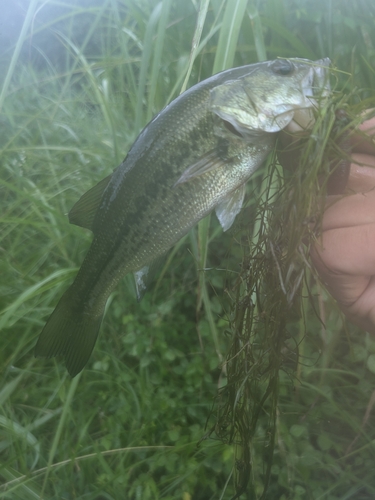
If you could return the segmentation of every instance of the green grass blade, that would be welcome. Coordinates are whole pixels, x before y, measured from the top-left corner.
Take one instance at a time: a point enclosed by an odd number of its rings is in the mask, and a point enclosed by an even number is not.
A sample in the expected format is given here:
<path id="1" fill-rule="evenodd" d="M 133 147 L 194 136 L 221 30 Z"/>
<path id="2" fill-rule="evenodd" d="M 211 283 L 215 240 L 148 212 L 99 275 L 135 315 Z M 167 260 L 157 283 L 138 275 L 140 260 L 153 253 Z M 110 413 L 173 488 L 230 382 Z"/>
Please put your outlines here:
<path id="1" fill-rule="evenodd" d="M 7 92 L 17 64 L 20 52 L 25 40 L 33 20 L 33 16 L 35 12 L 38 2 L 38 0 L 31 0 L 31 1 L 28 7 L 24 22 L 19 36 L 3 83 L 2 89 L 0 95 L 0 112 L 1 112 Z"/>
<path id="2" fill-rule="evenodd" d="M 0 407 L 4 405 L 5 403 L 16 389 L 21 381 L 23 376 L 23 374 L 22 374 L 17 377 L 4 385 L 1 390 L 0 393 Z"/>
<path id="3" fill-rule="evenodd" d="M 18 483 L 16 487 L 14 488 L 11 487 L 8 491 L 4 492 L 0 491 L 0 499 L 11 500 L 20 500 L 31 499 L 39 500 L 42 498 L 40 492 L 37 488 L 30 486 L 24 482 L 20 482 L 21 477 L 16 469 L 9 467 L 3 467 L 0 469 L 2 476 L 6 479 L 6 483 L 10 484 L 14 482 Z"/>
<path id="4" fill-rule="evenodd" d="M 5 308 L 0 314 L 0 329 L 8 328 L 14 324 L 19 318 L 18 314 L 23 315 L 22 308 L 24 304 L 44 291 L 54 287 L 58 283 L 66 280 L 67 277 L 74 273 L 77 269 L 61 269 L 51 274 L 46 278 L 25 290 L 16 300 Z"/>
<path id="5" fill-rule="evenodd" d="M 49 454 L 47 468 L 46 473 L 43 484 L 42 491 L 42 498 L 46 485 L 47 485 L 49 473 L 62 435 L 62 433 L 68 417 L 68 415 L 71 411 L 71 404 L 78 385 L 80 379 L 82 374 L 82 371 L 70 382 L 68 391 L 63 406 L 63 410 L 52 442 Z"/>
<path id="6" fill-rule="evenodd" d="M 187 72 L 183 83 L 181 89 L 181 93 L 186 90 L 189 79 L 193 66 L 196 57 L 199 52 L 199 46 L 201 38 L 204 25 L 206 20 L 207 12 L 210 0 L 201 0 L 198 14 L 196 28 L 194 33 L 190 55 L 189 60 L 189 64 Z"/>
<path id="7" fill-rule="evenodd" d="M 251 2 L 248 8 L 248 12 L 252 28 L 254 40 L 258 61 L 267 61 L 267 51 L 263 35 L 263 28 L 260 16 L 258 10 L 255 6 L 253 2 Z"/>
<path id="8" fill-rule="evenodd" d="M 143 113 L 143 109 L 148 71 L 153 52 L 153 40 L 155 33 L 157 24 L 160 18 L 162 10 L 162 4 L 160 1 L 155 7 L 151 14 L 151 15 L 147 24 L 145 36 L 143 44 L 143 50 L 141 62 L 136 103 L 135 120 L 135 131 L 138 132 L 144 124 Z"/>
<path id="9" fill-rule="evenodd" d="M 227 0 L 226 7 L 223 18 L 213 69 L 213 73 L 229 68 L 233 65 L 235 53 L 237 49 L 237 44 L 241 26 L 246 10 L 247 0 Z"/>
<path id="10" fill-rule="evenodd" d="M 96 9 L 96 15 L 94 20 L 91 24 L 79 49 L 82 55 L 93 36 L 103 15 L 108 4 L 108 0 L 107 0 L 99 6 L 101 7 Z M 72 84 L 72 79 L 75 74 L 77 70 L 77 67 L 80 61 L 79 58 L 73 57 L 71 65 L 60 94 L 60 99 L 63 99 L 68 91 L 68 90 Z M 71 40 L 71 45 L 75 45 L 73 44 L 74 36 L 67 37 Z M 59 35 L 59 31 L 57 34 Z M 69 53 L 69 51 L 66 52 Z"/>
<path id="11" fill-rule="evenodd" d="M 14 437 L 14 439 L 19 439 L 23 441 L 26 446 L 33 448 L 35 454 L 35 458 L 31 468 L 34 469 L 35 465 L 39 459 L 40 451 L 40 444 L 37 439 L 29 430 L 18 423 L 10 419 L 0 415 L 0 427 L 6 429 L 9 433 L 10 437 Z M 11 439 L 9 439 L 8 443 L 2 442 L 2 449 L 12 446 Z"/>
<path id="12" fill-rule="evenodd" d="M 163 0 L 162 4 L 157 33 L 156 42 L 153 48 L 153 60 L 150 77 L 148 101 L 147 112 L 146 118 L 148 123 L 156 112 L 155 100 L 157 89 L 159 75 L 162 59 L 165 35 L 171 7 L 172 0 Z"/>
<path id="13" fill-rule="evenodd" d="M 282 47 L 285 47 L 285 42 L 290 45 L 298 56 L 301 57 L 313 60 L 317 59 L 316 53 L 300 38 L 295 35 L 289 30 L 285 27 L 279 24 L 277 20 L 262 16 L 261 19 L 263 26 L 270 28 L 274 32 L 278 34 L 284 41 Z"/>

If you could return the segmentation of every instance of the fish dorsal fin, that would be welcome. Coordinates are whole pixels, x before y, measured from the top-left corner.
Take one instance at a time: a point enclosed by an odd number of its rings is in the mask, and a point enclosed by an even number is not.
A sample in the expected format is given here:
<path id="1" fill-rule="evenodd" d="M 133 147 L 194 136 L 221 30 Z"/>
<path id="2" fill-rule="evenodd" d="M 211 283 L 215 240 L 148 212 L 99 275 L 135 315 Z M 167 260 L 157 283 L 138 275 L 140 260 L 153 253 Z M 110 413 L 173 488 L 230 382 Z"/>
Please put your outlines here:
<path id="1" fill-rule="evenodd" d="M 112 174 L 103 179 L 97 184 L 81 196 L 81 198 L 77 201 L 68 214 L 70 223 L 92 230 L 94 217 L 99 206 L 103 193 L 109 182 L 112 176 Z"/>
<path id="2" fill-rule="evenodd" d="M 198 177 L 219 167 L 225 166 L 225 162 L 219 158 L 216 151 L 212 150 L 200 158 L 193 164 L 188 167 L 182 174 L 175 184 L 175 186 L 182 183 L 187 182 L 194 178 Z"/>
<path id="3" fill-rule="evenodd" d="M 224 231 L 228 230 L 232 225 L 234 221 L 236 216 L 240 211 L 242 207 L 246 189 L 245 183 L 238 188 L 230 193 L 216 206 L 215 211 L 218 219 Z"/>

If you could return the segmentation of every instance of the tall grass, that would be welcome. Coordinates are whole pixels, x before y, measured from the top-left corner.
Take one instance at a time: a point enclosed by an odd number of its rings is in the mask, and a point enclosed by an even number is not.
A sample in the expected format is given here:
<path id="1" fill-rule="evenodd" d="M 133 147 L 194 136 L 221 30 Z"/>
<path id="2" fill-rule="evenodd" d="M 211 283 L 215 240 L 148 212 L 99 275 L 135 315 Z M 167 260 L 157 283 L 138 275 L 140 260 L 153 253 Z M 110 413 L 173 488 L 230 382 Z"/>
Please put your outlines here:
<path id="1" fill-rule="evenodd" d="M 126 278 L 112 295 L 97 347 L 81 376 L 70 380 L 59 360 L 34 360 L 33 347 L 45 321 L 79 267 L 92 236 L 85 230 L 68 224 L 66 214 L 80 196 L 117 166 L 146 122 L 184 89 L 224 68 L 282 56 L 317 58 L 330 56 L 340 69 L 354 75 L 339 82 L 342 89 L 358 88 L 358 98 L 370 98 L 375 85 L 374 9 L 371 1 L 311 2 L 300 0 L 231 1 L 121 0 L 69 2 L 26 0 L 18 12 L 18 31 L 9 36 L 0 58 L 1 75 L 0 108 L 0 226 L 0 344 L 1 376 L 0 399 L 0 498 L 177 499 L 230 498 L 236 493 L 232 478 L 235 449 L 213 438 L 200 441 L 207 431 L 206 424 L 218 387 L 227 383 L 221 364 L 229 347 L 228 330 L 234 283 L 245 251 L 236 238 L 238 228 L 224 235 L 213 218 L 204 220 L 171 254 L 155 289 L 137 304 L 131 279 Z M 281 372 L 276 440 L 268 498 L 374 498 L 374 433 L 370 423 L 373 401 L 375 340 L 345 324 L 324 290 L 320 290 L 320 304 L 306 299 L 306 325 L 296 321 L 292 326 L 295 357 L 289 355 L 287 363 L 297 365 L 297 380 Z M 250 494 L 255 498 L 262 492 L 262 467 L 271 460 L 263 446 L 265 428 L 257 429 Z M 241 221 L 254 221 L 254 202 L 262 190 L 258 176 L 249 189 L 248 204 Z M 325 313 L 326 329 L 312 312 L 313 303 Z"/>

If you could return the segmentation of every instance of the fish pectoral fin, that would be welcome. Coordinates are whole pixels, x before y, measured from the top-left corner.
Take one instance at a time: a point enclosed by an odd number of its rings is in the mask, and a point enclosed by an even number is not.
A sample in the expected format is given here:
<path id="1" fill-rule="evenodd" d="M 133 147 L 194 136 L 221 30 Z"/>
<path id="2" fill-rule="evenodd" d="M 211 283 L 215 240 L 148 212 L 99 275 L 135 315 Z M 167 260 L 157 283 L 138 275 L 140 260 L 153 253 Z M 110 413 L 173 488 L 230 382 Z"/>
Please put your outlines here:
<path id="1" fill-rule="evenodd" d="M 137 300 L 140 301 L 150 287 L 154 280 L 156 272 L 162 267 L 166 255 L 161 255 L 163 256 L 158 257 L 152 261 L 147 265 L 138 270 L 133 273 L 135 281 Z"/>
<path id="2" fill-rule="evenodd" d="M 221 159 L 217 155 L 216 151 L 211 151 L 206 154 L 200 158 L 193 164 L 188 167 L 182 174 L 175 184 L 174 187 L 180 184 L 187 182 L 191 180 L 215 169 L 221 167 L 225 166 L 225 162 Z"/>
<path id="3" fill-rule="evenodd" d="M 240 211 L 242 207 L 246 189 L 245 183 L 238 188 L 234 191 L 230 193 L 217 205 L 215 209 L 216 215 L 224 231 L 228 230 L 232 225 L 234 221 L 236 216 Z"/>
<path id="4" fill-rule="evenodd" d="M 110 181 L 112 174 L 103 179 L 92 188 L 82 195 L 80 199 L 75 204 L 70 211 L 68 215 L 70 223 L 92 230 L 93 221 L 101 200 L 104 191 Z"/>

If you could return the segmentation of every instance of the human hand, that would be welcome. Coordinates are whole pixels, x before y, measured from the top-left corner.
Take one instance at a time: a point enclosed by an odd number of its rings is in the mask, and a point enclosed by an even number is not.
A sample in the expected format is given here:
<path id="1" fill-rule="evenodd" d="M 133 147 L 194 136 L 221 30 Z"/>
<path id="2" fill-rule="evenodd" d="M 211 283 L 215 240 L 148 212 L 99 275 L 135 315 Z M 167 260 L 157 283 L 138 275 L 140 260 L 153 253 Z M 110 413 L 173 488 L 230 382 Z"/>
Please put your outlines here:
<path id="1" fill-rule="evenodd" d="M 328 196 L 322 223 L 322 233 L 317 242 L 311 250 L 311 259 L 321 278 L 330 293 L 338 302 L 341 309 L 351 322 L 370 332 L 375 333 L 375 144 L 373 140 L 375 136 L 375 117 L 361 124 L 359 130 L 368 134 L 370 141 L 365 141 L 363 136 L 353 135 L 353 151 L 349 177 L 345 196 Z"/>

